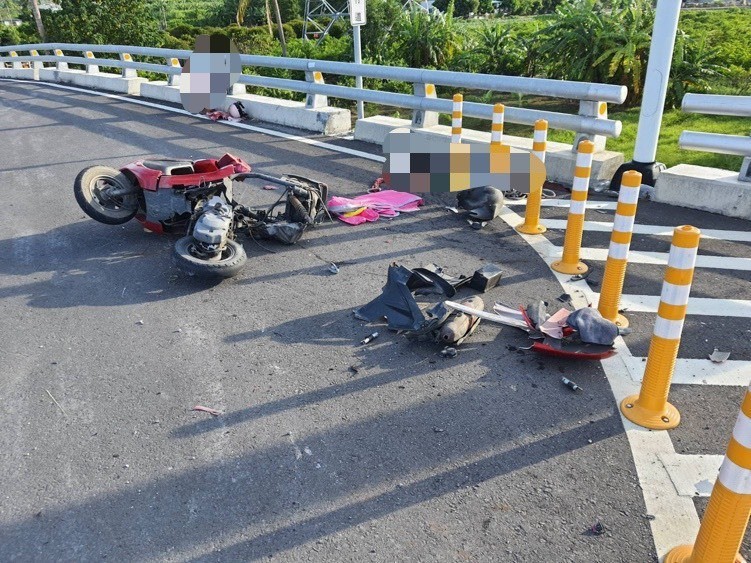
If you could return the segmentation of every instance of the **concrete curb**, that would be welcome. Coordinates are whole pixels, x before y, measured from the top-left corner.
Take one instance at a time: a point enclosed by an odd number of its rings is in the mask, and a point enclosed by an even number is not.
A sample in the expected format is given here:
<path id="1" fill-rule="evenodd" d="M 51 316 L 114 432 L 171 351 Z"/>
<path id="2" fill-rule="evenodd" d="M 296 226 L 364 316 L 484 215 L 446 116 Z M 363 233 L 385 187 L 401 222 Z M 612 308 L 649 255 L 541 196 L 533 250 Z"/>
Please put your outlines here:
<path id="1" fill-rule="evenodd" d="M 117 74 L 107 73 L 87 73 L 82 70 L 59 70 L 52 68 L 39 69 L 38 80 L 73 85 L 82 87 L 115 92 L 130 95 L 139 95 L 142 85 L 149 81 L 145 78 L 133 77 L 126 78 Z"/>
<path id="2" fill-rule="evenodd" d="M 751 183 L 740 181 L 738 172 L 686 164 L 680 164 L 662 172 L 656 182 L 653 199 L 658 202 L 716 213 L 731 217 L 751 219 Z"/>

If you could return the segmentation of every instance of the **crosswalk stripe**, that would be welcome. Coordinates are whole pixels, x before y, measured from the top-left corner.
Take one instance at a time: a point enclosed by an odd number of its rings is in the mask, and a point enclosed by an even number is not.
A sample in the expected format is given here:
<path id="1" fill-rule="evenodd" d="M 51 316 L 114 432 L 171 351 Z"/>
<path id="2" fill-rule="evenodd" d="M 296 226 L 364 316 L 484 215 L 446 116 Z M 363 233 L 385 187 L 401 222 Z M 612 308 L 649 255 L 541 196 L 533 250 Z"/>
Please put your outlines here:
<path id="1" fill-rule="evenodd" d="M 702 229 L 701 237 L 704 239 L 721 240 L 737 242 L 751 242 L 751 232 L 707 229 Z M 667 226 L 645 225 L 635 224 L 632 232 L 635 234 L 662 236 L 672 236 L 674 227 Z M 610 233 L 613 225 L 611 222 L 585 221 L 584 226 L 585 231 Z M 545 219 L 541 221 L 548 229 L 555 230 L 566 230 L 566 221 L 558 219 Z"/>
<path id="2" fill-rule="evenodd" d="M 722 363 L 714 363 L 707 359 L 700 359 L 678 358 L 676 364 L 671 384 L 727 386 L 746 386 L 751 377 L 750 372 L 751 362 L 740 360 L 728 360 Z M 632 378 L 635 382 L 641 382 L 643 375 L 646 357 L 624 357 Z"/>
<path id="3" fill-rule="evenodd" d="M 751 258 L 744 258 L 721 256 L 709 256 L 700 254 L 697 258 L 696 264 L 696 268 L 709 268 L 729 270 L 751 271 Z M 637 251 L 630 251 L 628 261 L 630 264 L 637 263 L 642 264 L 663 265 L 667 265 L 668 253 Z M 608 248 L 581 248 L 580 257 L 585 260 L 604 261 L 607 259 Z"/>
<path id="4" fill-rule="evenodd" d="M 687 315 L 716 316 L 751 318 L 751 300 L 702 298 L 695 297 L 689 299 L 687 311 Z M 620 301 L 620 308 L 629 312 L 637 312 L 656 313 L 660 302 L 660 296 L 623 294 Z M 593 307 L 597 305 L 596 298 Z"/>

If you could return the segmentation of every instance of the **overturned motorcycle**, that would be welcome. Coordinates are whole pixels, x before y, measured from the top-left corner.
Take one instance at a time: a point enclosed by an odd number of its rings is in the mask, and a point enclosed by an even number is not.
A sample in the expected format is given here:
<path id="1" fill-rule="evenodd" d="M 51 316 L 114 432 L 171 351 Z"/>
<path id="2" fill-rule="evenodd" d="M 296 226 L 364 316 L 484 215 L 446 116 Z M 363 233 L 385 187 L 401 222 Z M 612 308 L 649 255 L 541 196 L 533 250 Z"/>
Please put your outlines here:
<path id="1" fill-rule="evenodd" d="M 274 239 L 290 245 L 297 242 L 306 229 L 322 221 L 328 214 L 325 205 L 328 190 L 326 184 L 297 175 L 285 175 L 279 178 L 251 171 L 251 166 L 238 157 L 226 154 L 219 159 L 205 159 L 193 161 L 155 160 L 136 161 L 118 170 L 103 166 L 92 166 L 80 171 L 74 183 L 74 191 L 77 202 L 86 214 L 99 222 L 112 225 L 122 224 L 135 217 L 148 230 L 159 233 L 186 232 L 185 236 L 176 241 L 173 256 L 179 268 L 193 276 L 228 278 L 238 274 L 247 260 L 244 248 L 236 239 L 238 233 L 244 232 L 253 238 Z M 243 181 L 257 179 L 283 186 L 285 191 L 274 204 L 264 208 L 251 208 L 238 204 L 233 197 L 233 181 Z"/>

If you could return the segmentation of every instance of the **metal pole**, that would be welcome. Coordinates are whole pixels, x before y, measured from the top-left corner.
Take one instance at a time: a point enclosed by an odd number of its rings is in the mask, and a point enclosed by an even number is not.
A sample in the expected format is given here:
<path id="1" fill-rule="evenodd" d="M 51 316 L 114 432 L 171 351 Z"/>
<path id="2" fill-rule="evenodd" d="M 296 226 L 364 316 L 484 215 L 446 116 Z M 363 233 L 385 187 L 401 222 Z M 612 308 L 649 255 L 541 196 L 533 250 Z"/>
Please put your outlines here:
<path id="1" fill-rule="evenodd" d="M 353 27 L 354 53 L 354 61 L 357 65 L 362 63 L 360 26 L 357 25 Z M 364 119 L 364 104 L 362 100 L 357 100 L 357 119 Z M 358 74 L 355 78 L 355 87 L 361 90 L 363 86 L 362 76 Z"/>
<path id="2" fill-rule="evenodd" d="M 633 157 L 633 161 L 622 165 L 611 182 L 611 189 L 618 190 L 622 173 L 627 170 L 635 170 L 642 173 L 644 184 L 654 185 L 656 178 L 664 168 L 663 164 L 655 162 L 658 142 L 670 72 L 682 0 L 658 0 L 657 2 L 648 63 Z"/>

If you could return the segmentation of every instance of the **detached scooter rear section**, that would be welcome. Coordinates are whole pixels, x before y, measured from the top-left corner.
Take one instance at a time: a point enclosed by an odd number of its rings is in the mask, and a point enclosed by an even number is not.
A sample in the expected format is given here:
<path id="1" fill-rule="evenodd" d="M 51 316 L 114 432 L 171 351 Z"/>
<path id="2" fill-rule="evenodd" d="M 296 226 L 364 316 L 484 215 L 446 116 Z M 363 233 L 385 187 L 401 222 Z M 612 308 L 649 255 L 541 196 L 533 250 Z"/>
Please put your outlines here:
<path id="1" fill-rule="evenodd" d="M 291 245 L 298 241 L 306 229 L 320 222 L 327 214 L 325 203 L 329 193 L 326 184 L 300 176 L 288 175 L 279 178 L 253 172 L 250 165 L 234 155 L 226 154 L 219 159 L 205 159 L 193 161 L 163 160 L 136 161 L 118 170 L 103 166 L 92 166 L 81 171 L 73 184 L 76 201 L 88 216 L 102 223 L 114 225 L 125 223 L 135 217 L 148 230 L 159 233 L 186 233 L 175 244 L 173 257 L 178 267 L 189 274 L 203 277 L 228 278 L 238 274 L 248 259 L 244 248 L 235 238 L 242 231 L 255 238 L 272 238 Z M 265 208 L 249 208 L 239 204 L 233 199 L 233 181 L 243 181 L 255 178 L 280 185 L 286 189 L 275 203 Z"/>

